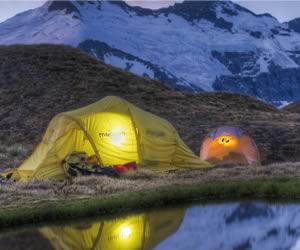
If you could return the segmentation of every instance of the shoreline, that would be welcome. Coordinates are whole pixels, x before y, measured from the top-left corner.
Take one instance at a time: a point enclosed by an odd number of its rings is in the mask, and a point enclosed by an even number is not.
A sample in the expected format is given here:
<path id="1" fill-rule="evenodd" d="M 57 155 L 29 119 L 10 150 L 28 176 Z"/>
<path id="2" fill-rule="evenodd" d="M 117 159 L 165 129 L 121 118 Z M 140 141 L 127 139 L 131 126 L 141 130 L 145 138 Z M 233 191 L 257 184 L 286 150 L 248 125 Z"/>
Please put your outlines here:
<path id="1" fill-rule="evenodd" d="M 63 199 L 61 196 L 56 200 L 45 200 L 30 207 L 5 208 L 0 211 L 0 229 L 8 229 L 12 227 L 24 226 L 34 224 L 52 222 L 61 220 L 64 221 L 75 219 L 82 219 L 95 216 L 112 216 L 120 214 L 135 212 L 145 209 L 157 208 L 175 205 L 184 205 L 188 203 L 215 202 L 220 202 L 236 200 L 250 200 L 281 201 L 288 202 L 300 200 L 300 178 L 281 178 L 267 179 L 261 178 L 250 180 L 240 180 L 209 182 L 208 183 L 187 185 L 182 186 L 178 185 L 172 185 L 133 192 L 129 191 L 101 196 Z"/>

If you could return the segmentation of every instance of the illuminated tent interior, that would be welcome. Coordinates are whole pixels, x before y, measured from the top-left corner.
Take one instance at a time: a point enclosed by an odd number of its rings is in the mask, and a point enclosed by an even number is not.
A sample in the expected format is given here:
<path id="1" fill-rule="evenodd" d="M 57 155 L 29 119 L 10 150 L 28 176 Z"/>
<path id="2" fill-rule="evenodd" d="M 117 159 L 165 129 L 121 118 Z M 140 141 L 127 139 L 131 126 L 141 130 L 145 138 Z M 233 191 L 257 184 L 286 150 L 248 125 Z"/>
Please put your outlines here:
<path id="1" fill-rule="evenodd" d="M 63 226 L 45 227 L 39 230 L 51 243 L 55 250 L 72 250 L 93 249 L 98 250 L 102 249 L 109 250 L 122 250 L 126 249 L 135 250 L 151 250 L 161 242 L 178 230 L 184 218 L 184 209 L 173 209 L 155 212 L 151 212 L 125 218 L 97 222 L 95 223 L 77 226 Z"/>
<path id="2" fill-rule="evenodd" d="M 200 159 L 209 161 L 215 164 L 230 164 L 253 165 L 260 165 L 260 158 L 258 150 L 256 145 L 252 138 L 246 133 L 238 127 L 224 126 L 213 130 L 207 135 L 202 144 L 200 151 Z"/>
<path id="3" fill-rule="evenodd" d="M 62 161 L 71 153 L 75 151 L 80 152 L 84 151 L 90 156 L 95 155 L 102 166 L 108 166 L 118 164 L 124 164 L 130 162 L 136 162 L 142 167 L 146 167 L 161 171 L 179 168 L 200 168 L 211 167 L 210 163 L 200 160 L 184 143 L 179 136 L 175 129 L 168 121 L 143 110 L 118 97 L 109 96 L 91 105 L 72 111 L 59 114 L 52 119 L 41 142 L 30 157 L 22 163 L 20 167 L 14 172 L 12 178 L 16 180 L 25 180 L 29 178 L 41 178 L 64 179 L 66 175 L 62 167 Z"/>

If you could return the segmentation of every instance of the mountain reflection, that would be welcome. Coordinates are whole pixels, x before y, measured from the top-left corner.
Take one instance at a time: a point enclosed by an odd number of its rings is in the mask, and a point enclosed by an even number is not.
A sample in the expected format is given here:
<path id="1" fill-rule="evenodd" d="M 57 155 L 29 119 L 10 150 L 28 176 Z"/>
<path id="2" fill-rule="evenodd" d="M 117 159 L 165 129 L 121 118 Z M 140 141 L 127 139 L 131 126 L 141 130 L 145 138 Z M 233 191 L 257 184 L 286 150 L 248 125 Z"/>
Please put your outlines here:
<path id="1" fill-rule="evenodd" d="M 202 205 L 193 207 L 187 210 L 184 220 L 179 230 L 173 235 L 159 245 L 156 249 L 200 249 L 213 250 L 217 249 L 240 250 L 252 249 L 259 250 L 284 250 L 289 249 L 296 250 L 300 250 L 300 205 L 294 204 L 280 204 L 254 203 L 232 203 L 230 204 Z"/>

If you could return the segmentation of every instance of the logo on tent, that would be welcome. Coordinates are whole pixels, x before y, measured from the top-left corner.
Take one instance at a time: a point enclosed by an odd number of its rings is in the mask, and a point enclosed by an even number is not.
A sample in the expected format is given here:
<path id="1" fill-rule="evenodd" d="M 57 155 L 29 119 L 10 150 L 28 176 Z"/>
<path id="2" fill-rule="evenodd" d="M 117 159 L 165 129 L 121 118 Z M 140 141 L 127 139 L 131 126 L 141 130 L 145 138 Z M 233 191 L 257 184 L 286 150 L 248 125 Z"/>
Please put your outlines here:
<path id="1" fill-rule="evenodd" d="M 126 133 L 124 131 L 116 130 L 118 129 L 110 131 L 99 132 L 99 137 L 102 139 L 106 138 L 110 140 L 111 144 L 118 146 L 124 143 L 126 139 Z"/>

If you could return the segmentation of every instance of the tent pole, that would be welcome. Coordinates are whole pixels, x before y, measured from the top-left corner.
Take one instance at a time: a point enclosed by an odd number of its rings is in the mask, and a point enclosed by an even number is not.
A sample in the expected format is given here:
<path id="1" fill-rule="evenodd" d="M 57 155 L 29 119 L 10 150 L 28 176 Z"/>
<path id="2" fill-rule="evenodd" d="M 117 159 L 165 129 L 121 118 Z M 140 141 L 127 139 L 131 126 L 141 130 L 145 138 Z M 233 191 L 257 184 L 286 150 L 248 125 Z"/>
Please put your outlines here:
<path id="1" fill-rule="evenodd" d="M 63 115 L 75 122 L 80 128 L 84 133 L 85 137 L 86 136 L 90 143 L 100 164 L 103 166 L 103 163 L 101 159 L 100 154 L 96 146 L 88 132 L 86 131 L 81 121 L 72 117 L 72 116 L 65 114 Z"/>

